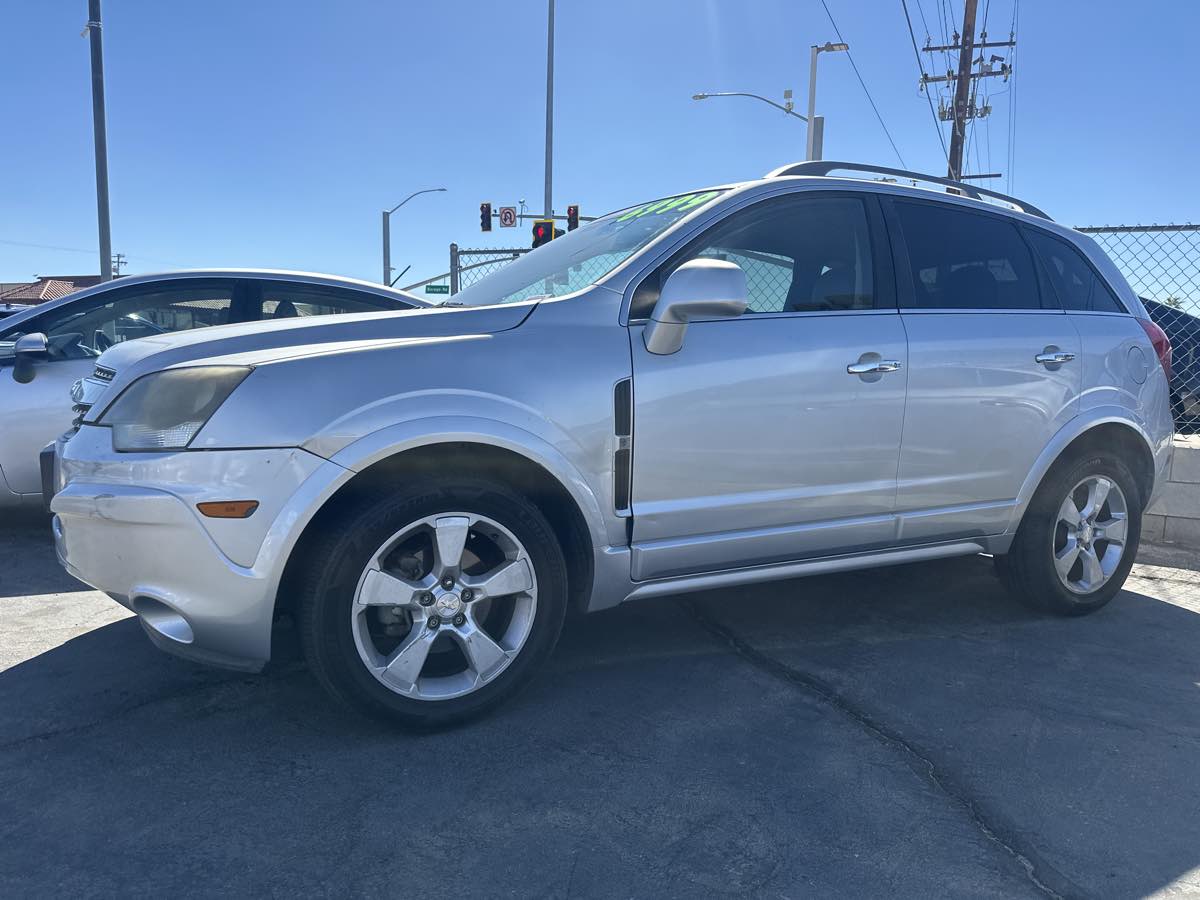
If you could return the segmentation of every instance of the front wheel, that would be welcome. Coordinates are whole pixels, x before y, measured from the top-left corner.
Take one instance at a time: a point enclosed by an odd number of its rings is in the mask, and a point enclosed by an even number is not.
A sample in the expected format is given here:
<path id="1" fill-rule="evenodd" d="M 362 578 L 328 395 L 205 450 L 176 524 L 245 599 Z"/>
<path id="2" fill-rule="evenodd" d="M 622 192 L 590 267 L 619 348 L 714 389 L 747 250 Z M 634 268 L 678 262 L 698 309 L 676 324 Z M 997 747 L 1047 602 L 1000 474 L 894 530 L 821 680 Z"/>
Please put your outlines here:
<path id="1" fill-rule="evenodd" d="M 451 479 L 350 506 L 324 528 L 329 534 L 310 558 L 301 609 L 302 635 L 310 668 L 333 697 L 358 710 L 414 728 L 438 728 L 473 717 L 501 703 L 532 678 L 557 641 L 567 606 L 567 566 L 551 528 L 536 506 L 504 486 L 483 480 Z"/>
<path id="2" fill-rule="evenodd" d="M 1127 465 L 1118 456 L 1105 452 L 1095 452 L 1054 468 L 1039 487 L 1025 514 L 1009 553 L 995 559 L 1000 575 L 1010 591 L 1035 608 L 1062 615 L 1075 616 L 1091 613 L 1105 605 L 1120 591 L 1132 567 L 1140 536 L 1142 504 L 1137 485 Z"/>

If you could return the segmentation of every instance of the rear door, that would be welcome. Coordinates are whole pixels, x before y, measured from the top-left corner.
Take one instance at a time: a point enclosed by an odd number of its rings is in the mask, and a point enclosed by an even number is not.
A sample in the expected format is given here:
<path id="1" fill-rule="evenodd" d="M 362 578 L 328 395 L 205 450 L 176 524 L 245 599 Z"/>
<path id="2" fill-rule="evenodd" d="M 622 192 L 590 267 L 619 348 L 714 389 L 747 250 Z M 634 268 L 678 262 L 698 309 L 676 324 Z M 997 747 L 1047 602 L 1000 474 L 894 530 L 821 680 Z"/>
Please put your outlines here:
<path id="1" fill-rule="evenodd" d="M 1020 488 L 1040 453 L 1055 433 L 1077 413 L 1081 388 L 1081 340 L 1039 272 L 1034 256 L 1016 223 L 1009 216 L 943 202 L 892 198 L 885 203 L 895 248 L 901 313 L 909 343 L 910 373 L 898 477 L 897 507 L 902 542 L 920 542 L 1003 532 Z"/>

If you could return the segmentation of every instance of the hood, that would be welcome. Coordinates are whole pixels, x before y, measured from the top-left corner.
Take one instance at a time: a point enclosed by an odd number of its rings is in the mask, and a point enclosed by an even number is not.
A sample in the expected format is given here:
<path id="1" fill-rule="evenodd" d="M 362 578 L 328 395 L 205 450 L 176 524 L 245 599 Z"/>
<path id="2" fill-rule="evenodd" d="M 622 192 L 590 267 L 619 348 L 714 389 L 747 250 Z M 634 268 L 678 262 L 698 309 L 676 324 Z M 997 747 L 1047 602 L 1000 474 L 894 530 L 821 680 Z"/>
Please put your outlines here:
<path id="1" fill-rule="evenodd" d="M 314 317 L 208 327 L 137 339 L 118 344 L 101 354 L 96 366 L 110 371 L 103 380 L 91 377 L 84 379 L 90 389 L 86 404 L 97 410 L 103 409 L 102 396 L 117 396 L 128 384 L 145 374 L 167 368 L 213 362 L 255 365 L 301 356 L 350 351 L 393 342 L 403 343 L 416 339 L 469 337 L 494 334 L 519 326 L 537 304 L 532 302 L 476 308 L 452 307 Z"/>
<path id="2" fill-rule="evenodd" d="M 278 350 L 280 358 L 294 356 L 299 352 L 319 353 L 330 346 L 362 341 L 371 342 L 410 338 L 491 334 L 515 327 L 525 319 L 535 304 L 525 303 L 477 308 L 427 308 L 390 312 L 320 316 L 209 327 L 147 337 L 120 343 L 104 352 L 97 364 L 116 372 L 120 381 L 148 372 L 182 364 L 199 363 L 212 358 L 252 352 L 261 363 L 273 359 L 272 350 Z"/>

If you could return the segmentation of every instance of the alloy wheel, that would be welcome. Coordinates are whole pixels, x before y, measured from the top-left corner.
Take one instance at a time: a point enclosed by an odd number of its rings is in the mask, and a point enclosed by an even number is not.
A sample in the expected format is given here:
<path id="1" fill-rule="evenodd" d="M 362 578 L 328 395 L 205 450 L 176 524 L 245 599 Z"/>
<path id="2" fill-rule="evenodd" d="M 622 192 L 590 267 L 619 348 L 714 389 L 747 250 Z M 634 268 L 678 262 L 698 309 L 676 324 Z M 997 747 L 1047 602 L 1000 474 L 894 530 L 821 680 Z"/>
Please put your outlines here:
<path id="1" fill-rule="evenodd" d="M 378 681 L 396 693 L 418 700 L 444 700 L 470 694 L 496 679 L 518 655 L 532 629 L 537 606 L 536 574 L 527 550 L 511 531 L 492 519 L 468 512 L 446 512 L 410 523 L 391 536 L 374 554 L 360 577 L 350 613 L 354 639 L 361 660 Z"/>
<path id="2" fill-rule="evenodd" d="M 1107 583 L 1120 564 L 1126 550 L 1128 523 L 1128 508 L 1125 496 L 1120 487 L 1113 479 L 1100 475 L 1092 475 L 1083 479 L 1069 492 L 1059 508 L 1053 540 L 1054 565 L 1061 583 L 1075 594 L 1091 594 Z"/>

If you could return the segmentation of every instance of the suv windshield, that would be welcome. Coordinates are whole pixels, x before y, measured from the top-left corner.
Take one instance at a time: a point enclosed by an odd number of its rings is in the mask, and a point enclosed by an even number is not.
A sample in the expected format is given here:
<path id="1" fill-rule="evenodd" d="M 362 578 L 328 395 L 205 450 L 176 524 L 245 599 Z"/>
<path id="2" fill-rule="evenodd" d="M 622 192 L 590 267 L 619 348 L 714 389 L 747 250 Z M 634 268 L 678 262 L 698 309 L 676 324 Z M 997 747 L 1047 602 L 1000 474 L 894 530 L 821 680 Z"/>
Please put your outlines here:
<path id="1" fill-rule="evenodd" d="M 477 306 L 513 303 L 537 298 L 562 296 L 582 289 L 594 283 L 681 218 L 721 195 L 724 191 L 710 190 L 665 198 L 609 214 L 524 256 L 461 292 L 448 302 L 454 305 Z"/>

